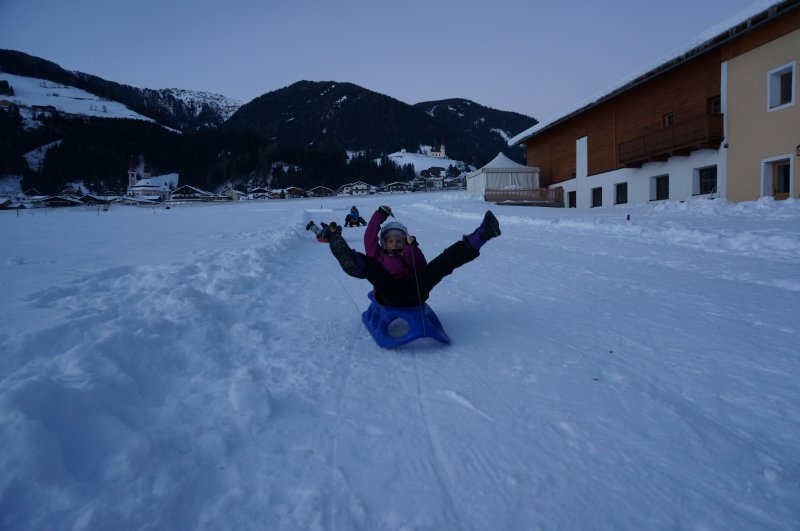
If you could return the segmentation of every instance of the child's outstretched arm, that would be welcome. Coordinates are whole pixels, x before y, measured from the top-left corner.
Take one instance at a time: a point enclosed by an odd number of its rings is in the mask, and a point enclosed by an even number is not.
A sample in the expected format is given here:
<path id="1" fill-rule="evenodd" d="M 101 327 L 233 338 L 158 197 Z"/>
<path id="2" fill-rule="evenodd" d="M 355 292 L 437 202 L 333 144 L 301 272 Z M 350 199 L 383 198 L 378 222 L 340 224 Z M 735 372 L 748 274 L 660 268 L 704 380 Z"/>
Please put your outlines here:
<path id="1" fill-rule="evenodd" d="M 391 210 L 388 206 L 383 206 L 376 210 L 373 214 L 368 224 L 364 234 L 364 240 L 365 254 L 376 259 L 379 254 L 380 248 L 378 237 L 381 225 L 386 221 Z"/>

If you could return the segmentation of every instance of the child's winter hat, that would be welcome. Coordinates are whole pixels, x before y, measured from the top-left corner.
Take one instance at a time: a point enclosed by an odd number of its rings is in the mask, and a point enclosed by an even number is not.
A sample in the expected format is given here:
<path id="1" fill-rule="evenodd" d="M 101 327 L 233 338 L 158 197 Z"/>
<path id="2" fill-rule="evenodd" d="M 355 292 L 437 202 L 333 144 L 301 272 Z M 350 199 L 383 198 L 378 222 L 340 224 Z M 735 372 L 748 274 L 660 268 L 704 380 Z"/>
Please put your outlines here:
<path id="1" fill-rule="evenodd" d="M 408 231 L 406 227 L 402 224 L 396 221 L 392 221 L 383 225 L 380 231 L 379 237 L 382 241 L 384 238 L 386 233 L 390 231 L 395 230 L 402 232 L 404 237 L 408 236 Z"/>

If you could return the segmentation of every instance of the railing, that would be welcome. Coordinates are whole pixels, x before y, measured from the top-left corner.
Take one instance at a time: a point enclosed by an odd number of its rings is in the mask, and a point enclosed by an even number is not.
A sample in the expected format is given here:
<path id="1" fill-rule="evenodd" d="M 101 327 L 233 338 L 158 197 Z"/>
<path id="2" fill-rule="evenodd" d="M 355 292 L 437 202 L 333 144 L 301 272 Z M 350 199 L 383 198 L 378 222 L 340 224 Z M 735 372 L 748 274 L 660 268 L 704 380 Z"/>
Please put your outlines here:
<path id="1" fill-rule="evenodd" d="M 620 165 L 640 165 L 645 162 L 678 154 L 685 151 L 718 145 L 723 140 L 723 114 L 716 113 L 706 115 L 677 124 L 673 126 L 655 131 L 619 144 L 618 148 L 619 160 Z"/>
<path id="2" fill-rule="evenodd" d="M 542 202 L 551 203 L 563 202 L 563 187 L 558 187 L 553 189 L 539 188 L 501 189 L 485 189 L 484 200 L 492 202 L 517 201 Z"/>

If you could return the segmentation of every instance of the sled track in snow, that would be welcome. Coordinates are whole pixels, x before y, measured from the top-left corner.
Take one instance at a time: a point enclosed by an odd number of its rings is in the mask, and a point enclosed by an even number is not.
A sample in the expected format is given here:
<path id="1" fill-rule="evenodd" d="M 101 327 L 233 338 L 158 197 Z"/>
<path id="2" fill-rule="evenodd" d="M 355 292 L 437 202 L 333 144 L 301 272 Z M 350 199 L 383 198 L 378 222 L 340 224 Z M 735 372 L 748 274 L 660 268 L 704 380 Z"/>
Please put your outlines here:
<path id="1" fill-rule="evenodd" d="M 339 441 L 342 431 L 341 425 L 342 421 L 342 401 L 353 374 L 353 367 L 355 356 L 355 348 L 360 336 L 356 334 L 351 334 L 345 349 L 347 360 L 347 371 L 336 393 L 334 408 L 336 418 L 331 439 L 329 452 L 331 457 L 330 474 L 331 492 L 342 492 L 351 493 L 352 491 L 345 478 L 339 469 Z M 327 277 L 335 278 L 340 292 L 347 295 L 357 316 L 360 314 L 358 303 L 343 281 L 344 274 L 331 256 L 326 266 Z M 340 505 L 338 499 L 332 496 L 328 497 L 327 511 L 329 515 L 330 528 L 334 530 L 338 529 L 337 520 L 337 509 Z"/>
<path id="2" fill-rule="evenodd" d="M 416 382 L 417 405 L 426 435 L 427 440 L 431 450 L 431 455 L 435 456 L 435 460 L 432 464 L 437 480 L 446 499 L 451 512 L 453 520 L 458 524 L 456 528 L 461 529 L 465 528 L 460 520 L 460 516 L 453 497 L 452 473 L 449 468 L 447 459 L 442 448 L 434 427 L 431 426 L 427 413 L 426 408 L 422 382 L 419 371 L 417 353 L 412 351 L 412 357 L 414 373 Z"/>

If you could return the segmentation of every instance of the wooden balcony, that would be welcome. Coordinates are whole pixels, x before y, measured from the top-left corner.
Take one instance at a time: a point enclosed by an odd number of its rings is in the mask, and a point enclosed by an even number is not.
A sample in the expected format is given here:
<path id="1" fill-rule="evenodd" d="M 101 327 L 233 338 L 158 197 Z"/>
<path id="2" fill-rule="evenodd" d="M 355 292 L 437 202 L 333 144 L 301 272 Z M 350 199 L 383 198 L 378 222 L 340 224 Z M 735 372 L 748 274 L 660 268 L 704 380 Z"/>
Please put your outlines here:
<path id="1" fill-rule="evenodd" d="M 669 156 L 687 156 L 691 151 L 704 148 L 717 149 L 723 138 L 723 114 L 716 113 L 702 116 L 655 131 L 619 144 L 618 148 L 619 164 L 624 167 L 641 167 L 642 163 L 657 161 L 666 161 Z"/>
<path id="2" fill-rule="evenodd" d="M 486 189 L 484 195 L 485 201 L 493 202 L 497 204 L 513 204 L 517 205 L 524 204 L 534 206 L 563 206 L 563 187 L 559 187 L 552 189 L 541 188 L 509 189 Z"/>

